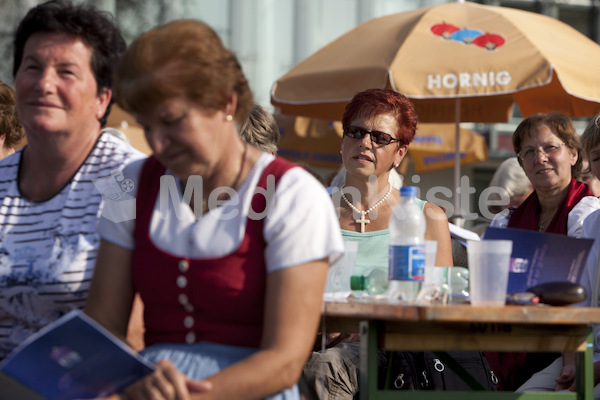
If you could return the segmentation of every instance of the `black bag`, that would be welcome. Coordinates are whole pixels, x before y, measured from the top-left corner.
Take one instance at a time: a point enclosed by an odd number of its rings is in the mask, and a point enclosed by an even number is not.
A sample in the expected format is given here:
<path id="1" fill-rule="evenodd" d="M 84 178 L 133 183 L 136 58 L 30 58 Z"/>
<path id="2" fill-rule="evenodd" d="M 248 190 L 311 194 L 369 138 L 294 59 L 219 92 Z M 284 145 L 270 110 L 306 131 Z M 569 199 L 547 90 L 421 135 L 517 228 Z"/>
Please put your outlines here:
<path id="1" fill-rule="evenodd" d="M 390 352 L 388 356 L 388 367 L 384 387 L 393 390 L 407 390 L 411 391 L 422 390 L 465 391 L 478 390 L 497 391 L 497 379 L 482 353 L 478 352 Z"/>

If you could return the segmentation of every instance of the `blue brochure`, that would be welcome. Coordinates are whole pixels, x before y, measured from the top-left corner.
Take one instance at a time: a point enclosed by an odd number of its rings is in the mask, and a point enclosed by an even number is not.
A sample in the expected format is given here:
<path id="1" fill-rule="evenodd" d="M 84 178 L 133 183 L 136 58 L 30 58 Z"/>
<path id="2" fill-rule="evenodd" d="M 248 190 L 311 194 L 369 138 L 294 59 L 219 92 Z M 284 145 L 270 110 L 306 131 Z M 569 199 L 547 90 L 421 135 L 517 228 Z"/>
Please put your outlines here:
<path id="1" fill-rule="evenodd" d="M 0 364 L 0 371 L 48 400 L 84 399 L 108 396 L 119 391 L 154 370 L 153 364 L 142 357 L 92 319 L 80 311 L 72 311 L 25 340 L 9 357 Z M 0 388 L 0 398 L 4 398 L 2 392 Z"/>
<path id="2" fill-rule="evenodd" d="M 525 292 L 528 288 L 542 283 L 566 281 L 574 283 L 579 283 L 591 248 L 593 244 L 594 239 L 576 239 L 564 235 L 509 228 L 498 228 L 488 227 L 484 235 L 484 240 L 495 239 L 512 240 L 513 246 L 507 293 Z"/>

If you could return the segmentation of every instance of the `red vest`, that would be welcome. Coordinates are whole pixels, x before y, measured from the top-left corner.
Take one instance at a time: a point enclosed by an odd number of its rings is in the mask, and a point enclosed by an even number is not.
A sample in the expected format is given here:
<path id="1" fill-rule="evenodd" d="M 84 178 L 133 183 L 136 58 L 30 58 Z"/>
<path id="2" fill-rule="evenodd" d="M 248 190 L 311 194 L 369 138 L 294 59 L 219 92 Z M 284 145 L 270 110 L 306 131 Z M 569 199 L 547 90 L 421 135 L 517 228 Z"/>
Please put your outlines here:
<path id="1" fill-rule="evenodd" d="M 149 233 L 150 220 L 160 187 L 160 178 L 166 170 L 153 156 L 144 163 L 139 183 L 139 190 L 136 201 L 136 222 L 135 235 L 136 247 L 133 254 L 133 279 L 135 290 L 139 292 L 144 304 L 145 340 L 146 346 L 157 342 L 190 343 L 204 341 L 258 348 L 262 335 L 266 278 L 264 252 L 266 245 L 263 236 L 263 220 L 253 220 L 248 218 L 244 237 L 239 248 L 228 256 L 212 259 L 193 259 L 173 256 L 156 247 L 151 241 Z M 266 177 L 273 174 L 276 183 L 283 174 L 295 165 L 277 157 L 265 169 L 256 187 L 266 188 Z M 253 197 L 251 204 L 255 213 L 261 213 L 266 207 L 266 198 L 260 194 Z"/>

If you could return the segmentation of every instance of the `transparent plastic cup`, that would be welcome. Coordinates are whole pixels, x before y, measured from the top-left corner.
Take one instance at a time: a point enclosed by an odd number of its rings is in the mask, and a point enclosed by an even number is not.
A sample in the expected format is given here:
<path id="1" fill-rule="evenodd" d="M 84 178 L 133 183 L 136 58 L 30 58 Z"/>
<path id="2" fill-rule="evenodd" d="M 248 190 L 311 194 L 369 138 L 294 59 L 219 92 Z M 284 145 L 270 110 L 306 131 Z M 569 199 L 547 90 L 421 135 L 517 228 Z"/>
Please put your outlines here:
<path id="1" fill-rule="evenodd" d="M 470 300 L 472 305 L 477 306 L 503 306 L 506 302 L 507 289 L 512 248 L 512 241 L 508 240 L 484 240 L 480 241 L 467 241 L 467 249 L 469 265 L 469 272 Z"/>
<path id="2" fill-rule="evenodd" d="M 350 292 L 350 277 L 354 271 L 358 248 L 358 242 L 344 241 L 345 249 L 343 256 L 339 257 L 337 261 L 333 263 L 328 270 L 328 274 L 325 291 L 326 293 L 341 292 Z"/>

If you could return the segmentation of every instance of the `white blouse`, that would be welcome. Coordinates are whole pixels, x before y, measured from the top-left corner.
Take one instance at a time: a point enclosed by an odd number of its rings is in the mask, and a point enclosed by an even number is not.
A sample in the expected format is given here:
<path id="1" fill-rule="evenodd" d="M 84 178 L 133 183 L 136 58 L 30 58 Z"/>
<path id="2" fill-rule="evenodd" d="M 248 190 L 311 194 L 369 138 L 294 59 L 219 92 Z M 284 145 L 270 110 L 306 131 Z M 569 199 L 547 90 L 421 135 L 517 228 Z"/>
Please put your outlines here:
<path id="1" fill-rule="evenodd" d="M 268 273 L 284 268 L 305 263 L 327 257 L 337 257 L 344 251 L 344 247 L 337 215 L 325 188 L 311 175 L 301 167 L 289 169 L 280 179 L 276 188 L 267 181 L 267 188 L 261 193 L 267 197 L 268 211 L 265 216 L 258 215 L 250 210 L 252 195 L 255 191 L 258 181 L 265 168 L 274 158 L 271 154 L 263 153 L 237 192 L 230 191 L 231 198 L 214 208 L 209 197 L 209 211 L 197 219 L 188 203 L 181 199 L 190 197 L 182 194 L 179 179 L 167 170 L 161 182 L 161 189 L 155 203 L 150 225 L 150 238 L 158 248 L 175 256 L 186 257 L 197 259 L 221 257 L 230 254 L 239 247 L 244 236 L 248 216 L 265 218 L 263 229 L 264 238 L 267 244 L 265 255 Z M 135 247 L 134 232 L 135 220 L 131 219 L 121 222 L 106 218 L 104 212 L 99 225 L 100 236 L 105 240 L 131 250 Z M 133 189 L 129 193 L 132 200 L 137 194 L 137 188 L 143 162 L 133 162 L 123 170 L 123 178 L 131 180 Z M 195 186 L 195 190 L 201 190 L 201 182 L 195 185 L 188 181 L 186 191 Z M 128 201 L 128 208 L 135 207 L 135 201 Z M 123 209 L 124 214 L 131 215 L 132 209 L 127 212 Z M 196 193 L 195 198 L 203 198 Z"/>

